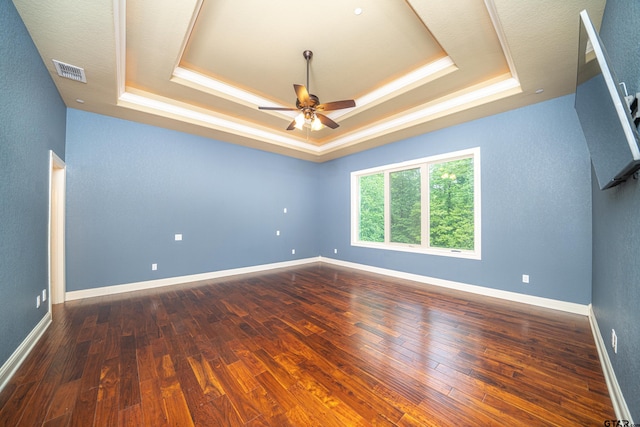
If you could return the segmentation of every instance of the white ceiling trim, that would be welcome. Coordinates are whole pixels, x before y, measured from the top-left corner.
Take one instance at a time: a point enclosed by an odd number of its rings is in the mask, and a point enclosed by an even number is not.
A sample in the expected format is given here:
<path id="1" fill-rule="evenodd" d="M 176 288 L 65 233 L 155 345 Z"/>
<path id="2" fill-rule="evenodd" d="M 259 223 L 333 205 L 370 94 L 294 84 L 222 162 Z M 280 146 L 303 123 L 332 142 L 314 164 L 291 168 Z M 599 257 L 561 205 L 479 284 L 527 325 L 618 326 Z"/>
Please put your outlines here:
<path id="1" fill-rule="evenodd" d="M 168 102 L 161 101 L 129 92 L 126 92 L 120 96 L 118 104 L 120 106 L 159 115 L 165 117 L 169 117 L 185 119 L 191 123 L 198 122 L 205 126 L 218 130 L 235 134 L 239 134 L 270 143 L 291 148 L 295 148 L 317 153 L 319 153 L 318 147 L 284 136 L 260 129 L 254 126 L 250 126 L 239 123 L 223 117 L 217 117 L 211 114 L 200 112 L 193 108 L 182 107 Z"/>
<path id="2" fill-rule="evenodd" d="M 426 83 L 434 79 L 436 75 L 448 69 L 451 71 L 458 70 L 451 58 L 448 56 L 432 62 L 409 73 L 363 96 L 356 99 L 356 107 L 349 109 L 337 111 L 332 114 L 328 114 L 333 118 L 336 119 L 345 115 L 352 111 L 360 111 L 376 104 L 383 99 L 389 99 L 400 95 L 412 87 Z"/>
<path id="3" fill-rule="evenodd" d="M 182 57 L 183 57 L 189 40 L 189 35 L 191 35 L 194 29 L 198 16 L 200 13 L 202 6 L 204 0 L 196 0 L 190 22 L 185 33 L 186 36 L 183 38 L 182 45 L 177 56 L 176 56 L 174 65 L 174 69 L 178 68 Z"/>
<path id="4" fill-rule="evenodd" d="M 126 0 L 113 0 L 113 6 L 114 24 L 116 63 L 116 71 L 117 93 L 118 98 L 126 92 Z"/>
<path id="5" fill-rule="evenodd" d="M 516 68 L 510 50 L 508 46 L 506 35 L 503 28 L 502 24 L 500 20 L 494 0 L 485 0 L 485 4 L 497 36 L 501 45 L 502 50 L 504 56 L 506 60 L 512 76 L 516 79 L 518 79 Z"/>
<path id="6" fill-rule="evenodd" d="M 226 99 L 254 108 L 259 106 L 278 107 L 281 105 L 247 91 L 241 89 L 204 75 L 178 66 L 174 69 L 172 81 L 181 84 L 188 82 L 190 87 L 196 86 L 202 88 L 208 93 L 220 96 Z"/>
<path id="7" fill-rule="evenodd" d="M 383 99 L 389 99 L 400 95 L 416 85 L 424 84 L 432 80 L 442 72 L 447 70 L 451 72 L 457 69 L 452 59 L 447 56 L 417 69 L 355 100 L 357 107 L 332 112 L 326 115 L 335 120 L 351 112 L 363 110 L 376 104 Z M 217 95 L 229 100 L 254 108 L 261 106 L 272 107 L 282 107 L 283 105 L 207 76 L 178 66 L 174 69 L 172 81 L 192 87 L 196 86 L 205 89 L 206 92 Z M 274 114 L 291 118 L 295 117 L 299 112 L 294 111 L 273 111 Z"/>
<path id="8" fill-rule="evenodd" d="M 498 98 L 511 95 L 516 91 L 520 91 L 520 84 L 518 79 L 510 78 L 479 89 L 468 92 L 450 99 L 430 104 L 412 112 L 407 114 L 402 114 L 391 120 L 382 121 L 377 124 L 337 139 L 330 143 L 326 144 L 321 147 L 321 152 L 330 151 L 345 145 L 365 139 L 369 137 L 383 135 L 407 126 L 423 123 L 440 116 L 446 112 L 453 112 L 467 109 L 484 102 L 492 101 Z"/>

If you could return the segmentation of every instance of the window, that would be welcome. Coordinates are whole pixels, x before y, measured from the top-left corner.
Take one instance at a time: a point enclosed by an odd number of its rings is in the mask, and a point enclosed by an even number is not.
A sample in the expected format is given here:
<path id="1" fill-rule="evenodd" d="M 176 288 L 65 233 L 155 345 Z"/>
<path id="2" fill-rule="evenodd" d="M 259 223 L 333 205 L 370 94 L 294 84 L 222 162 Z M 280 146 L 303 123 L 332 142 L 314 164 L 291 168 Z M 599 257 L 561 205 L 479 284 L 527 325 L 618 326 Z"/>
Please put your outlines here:
<path id="1" fill-rule="evenodd" d="M 352 245 L 480 259 L 480 148 L 456 152 L 351 173 L 352 223 Z"/>

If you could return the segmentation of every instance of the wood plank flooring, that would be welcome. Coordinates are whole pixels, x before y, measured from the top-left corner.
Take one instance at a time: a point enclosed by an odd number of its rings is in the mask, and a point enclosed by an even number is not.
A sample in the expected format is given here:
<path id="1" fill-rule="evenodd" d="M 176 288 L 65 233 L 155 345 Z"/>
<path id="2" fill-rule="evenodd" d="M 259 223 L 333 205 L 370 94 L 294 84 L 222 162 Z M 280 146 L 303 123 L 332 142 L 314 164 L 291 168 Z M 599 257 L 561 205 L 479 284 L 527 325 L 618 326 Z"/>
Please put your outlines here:
<path id="1" fill-rule="evenodd" d="M 54 305 L 53 323 L 38 345 L 0 395 L 0 426 L 344 426 L 603 425 L 604 419 L 615 419 L 587 318 L 579 316 L 461 293 L 323 264 L 314 264 L 302 267 Z"/>

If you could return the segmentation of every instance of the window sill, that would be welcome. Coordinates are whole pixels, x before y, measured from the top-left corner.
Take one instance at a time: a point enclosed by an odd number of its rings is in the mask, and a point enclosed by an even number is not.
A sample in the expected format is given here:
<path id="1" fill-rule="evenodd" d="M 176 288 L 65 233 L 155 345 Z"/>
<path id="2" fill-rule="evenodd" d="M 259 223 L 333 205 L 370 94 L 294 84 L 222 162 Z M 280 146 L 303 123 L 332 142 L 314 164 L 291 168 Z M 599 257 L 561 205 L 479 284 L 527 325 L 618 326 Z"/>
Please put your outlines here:
<path id="1" fill-rule="evenodd" d="M 394 245 L 381 243 L 354 241 L 352 241 L 350 246 L 387 250 L 407 252 L 449 257 L 466 259 L 481 260 L 481 255 L 479 251 L 473 251 L 449 249 L 429 248 L 411 245 L 395 244 Z"/>

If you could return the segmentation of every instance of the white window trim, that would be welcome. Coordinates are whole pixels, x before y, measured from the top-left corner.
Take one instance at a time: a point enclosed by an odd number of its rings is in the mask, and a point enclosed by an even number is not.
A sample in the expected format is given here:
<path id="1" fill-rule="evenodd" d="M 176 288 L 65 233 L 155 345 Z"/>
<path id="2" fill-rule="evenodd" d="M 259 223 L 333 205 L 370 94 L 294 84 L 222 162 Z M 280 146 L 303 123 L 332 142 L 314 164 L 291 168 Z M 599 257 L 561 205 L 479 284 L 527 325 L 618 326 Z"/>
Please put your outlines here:
<path id="1" fill-rule="evenodd" d="M 351 172 L 351 246 L 408 252 L 480 260 L 481 256 L 481 176 L 480 147 L 468 149 L 392 164 Z M 360 196 L 358 182 L 360 176 L 419 167 L 426 164 L 453 160 L 472 157 L 474 162 L 474 250 L 464 250 L 446 249 L 408 244 L 386 242 L 364 242 L 359 240 L 359 220 Z M 427 190 L 428 174 L 423 173 L 422 197 L 428 203 Z M 388 185 L 385 173 L 385 210 L 388 209 L 389 203 Z M 422 235 L 429 235 L 428 225 L 422 224 Z M 389 217 L 385 211 L 385 229 L 387 229 Z M 384 239 L 388 239 L 386 233 Z"/>

